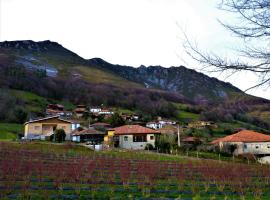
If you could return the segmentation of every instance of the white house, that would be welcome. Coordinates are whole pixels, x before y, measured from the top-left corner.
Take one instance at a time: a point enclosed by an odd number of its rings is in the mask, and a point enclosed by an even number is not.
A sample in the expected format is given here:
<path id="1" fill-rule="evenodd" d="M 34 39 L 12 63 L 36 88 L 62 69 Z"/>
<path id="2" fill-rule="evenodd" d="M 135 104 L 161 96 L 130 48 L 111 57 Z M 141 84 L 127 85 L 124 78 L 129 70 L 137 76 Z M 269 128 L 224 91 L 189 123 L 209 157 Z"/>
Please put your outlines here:
<path id="1" fill-rule="evenodd" d="M 111 111 L 106 109 L 103 109 L 97 114 L 102 115 L 112 115 L 115 113 Z"/>
<path id="2" fill-rule="evenodd" d="M 145 149 L 146 145 L 151 144 L 154 148 L 155 146 L 156 135 L 160 133 L 158 131 L 147 128 L 137 125 L 125 125 L 114 129 L 114 140 L 117 145 L 121 148 L 128 149 L 135 149 L 133 150 Z"/>
<path id="3" fill-rule="evenodd" d="M 249 130 L 243 130 L 241 131 L 236 133 L 213 141 L 213 142 L 210 143 L 217 146 L 222 150 L 223 150 L 227 151 L 231 149 L 232 151 L 232 146 L 234 146 L 233 150 L 235 151 L 231 152 L 236 155 L 245 154 L 252 154 L 256 155 L 263 154 L 269 154 L 270 156 L 270 135 L 267 135 L 253 131 Z"/>
<path id="4" fill-rule="evenodd" d="M 95 114 L 99 114 L 97 113 L 101 112 L 101 108 L 97 107 L 92 107 L 94 108 L 90 108 L 90 112 Z"/>
<path id="5" fill-rule="evenodd" d="M 163 128 L 162 124 L 161 124 L 157 122 L 148 122 L 146 125 L 146 127 L 154 129 L 158 129 Z"/>
<path id="6" fill-rule="evenodd" d="M 155 122 L 148 122 L 146 125 L 146 127 L 154 129 L 160 129 L 166 126 L 167 125 L 175 125 L 176 123 L 175 121 L 165 120 L 159 120 Z"/>

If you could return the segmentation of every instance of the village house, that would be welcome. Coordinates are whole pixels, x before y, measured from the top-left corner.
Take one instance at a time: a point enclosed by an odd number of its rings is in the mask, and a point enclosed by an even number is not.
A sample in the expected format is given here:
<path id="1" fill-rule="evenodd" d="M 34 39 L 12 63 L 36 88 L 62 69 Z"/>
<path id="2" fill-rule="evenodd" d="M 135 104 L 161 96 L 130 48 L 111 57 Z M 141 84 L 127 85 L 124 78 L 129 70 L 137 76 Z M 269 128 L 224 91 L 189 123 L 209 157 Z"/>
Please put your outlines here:
<path id="1" fill-rule="evenodd" d="M 238 155 L 244 154 L 265 155 L 270 155 L 270 135 L 267 135 L 253 131 L 249 130 L 243 130 L 234 134 L 221 138 L 215 140 L 211 142 L 211 144 L 217 146 L 221 150 Z"/>
<path id="2" fill-rule="evenodd" d="M 158 129 L 163 128 L 163 125 L 158 122 L 148 122 L 146 125 L 146 127 L 154 129 Z"/>
<path id="3" fill-rule="evenodd" d="M 47 107 L 47 109 L 50 109 L 60 111 L 64 111 L 64 106 L 60 104 L 48 104 Z"/>
<path id="4" fill-rule="evenodd" d="M 136 121 L 138 121 L 140 119 L 139 115 L 134 114 L 134 115 L 131 116 L 131 120 Z"/>
<path id="5" fill-rule="evenodd" d="M 52 117 L 48 117 L 40 119 L 35 120 L 31 120 L 25 123 L 24 126 L 24 138 L 27 139 L 39 139 L 44 140 L 54 134 L 55 129 L 62 129 L 65 131 L 66 135 L 66 140 L 70 140 L 70 135 L 72 131 L 72 122 L 67 120 L 61 119 L 60 116 L 54 116 Z"/>
<path id="6" fill-rule="evenodd" d="M 50 104 L 48 105 L 47 106 L 46 111 L 46 115 L 47 117 L 51 116 L 55 116 L 58 115 L 64 117 L 70 117 L 72 116 L 72 112 L 68 111 L 66 111 L 64 110 L 64 106 L 60 104 Z"/>
<path id="7" fill-rule="evenodd" d="M 213 122 L 207 121 L 193 121 L 195 122 L 191 122 L 188 124 L 188 128 L 197 128 L 197 129 L 209 127 L 216 127 L 216 126 Z"/>
<path id="8" fill-rule="evenodd" d="M 113 112 L 108 109 L 101 109 L 101 112 L 100 110 L 99 115 L 112 115 L 115 113 Z"/>
<path id="9" fill-rule="evenodd" d="M 99 111 L 100 113 L 102 109 L 98 107 L 92 107 L 91 109 L 90 107 L 90 112 L 94 114 L 99 114 Z"/>
<path id="10" fill-rule="evenodd" d="M 155 147 L 155 143 L 156 135 L 160 133 L 159 132 L 154 130 L 137 125 L 126 125 L 119 127 L 115 128 L 112 130 L 110 130 L 110 135 L 113 135 L 113 140 L 115 147 L 118 147 L 126 149 L 135 149 L 133 150 L 145 149 L 146 145 L 150 144 L 154 147 Z"/>
<path id="11" fill-rule="evenodd" d="M 91 128 L 80 130 L 76 130 L 72 132 L 72 141 L 75 142 L 90 142 L 92 144 L 101 144 L 104 140 L 104 138 L 105 132 L 100 131 L 96 130 L 92 127 Z"/>
<path id="12" fill-rule="evenodd" d="M 135 115 L 127 114 L 121 114 L 121 117 L 126 121 L 132 122 L 133 121 L 137 121 L 141 118 L 139 116 L 134 114 Z"/>
<path id="13" fill-rule="evenodd" d="M 85 105 L 77 105 L 76 110 L 75 108 L 74 112 L 78 118 L 82 117 L 85 112 L 87 112 L 87 109 Z"/>
<path id="14" fill-rule="evenodd" d="M 167 120 L 157 120 L 159 121 L 149 122 L 146 124 L 146 127 L 154 129 L 160 129 L 166 126 L 167 125 L 176 125 L 176 122 L 175 121 Z"/>

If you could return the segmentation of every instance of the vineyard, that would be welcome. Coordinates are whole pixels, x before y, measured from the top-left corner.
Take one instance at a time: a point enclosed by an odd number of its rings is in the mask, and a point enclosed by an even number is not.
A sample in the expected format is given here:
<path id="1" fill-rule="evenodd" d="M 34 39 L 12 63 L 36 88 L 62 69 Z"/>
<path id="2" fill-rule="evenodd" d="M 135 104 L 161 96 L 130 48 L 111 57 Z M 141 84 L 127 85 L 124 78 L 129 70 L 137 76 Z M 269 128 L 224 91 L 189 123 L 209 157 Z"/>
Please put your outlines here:
<path id="1" fill-rule="evenodd" d="M 88 150 L 84 150 L 73 145 L 47 145 L 8 143 L 0 143 L 0 199 L 158 199 L 162 198 L 167 199 L 269 199 L 270 195 L 270 167 L 253 164 L 248 165 L 243 163 L 221 162 L 208 160 L 190 159 L 184 158 L 178 159 L 162 159 L 157 156 L 148 156 L 144 153 L 124 154 L 96 153 Z"/>

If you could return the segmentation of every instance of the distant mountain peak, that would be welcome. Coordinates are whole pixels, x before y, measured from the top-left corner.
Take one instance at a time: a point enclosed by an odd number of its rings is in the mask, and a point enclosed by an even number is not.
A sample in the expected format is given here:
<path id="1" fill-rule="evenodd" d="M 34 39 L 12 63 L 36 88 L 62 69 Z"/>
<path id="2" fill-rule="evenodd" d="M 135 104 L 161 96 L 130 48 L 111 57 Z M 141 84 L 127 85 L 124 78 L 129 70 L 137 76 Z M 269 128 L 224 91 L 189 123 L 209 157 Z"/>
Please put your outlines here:
<path id="1" fill-rule="evenodd" d="M 10 49 L 24 50 L 39 51 L 46 51 L 57 48 L 63 48 L 61 45 L 56 42 L 53 42 L 49 40 L 46 40 L 37 42 L 30 40 L 20 40 L 16 41 L 6 41 L 0 42 L 0 50 L 1 48 Z"/>

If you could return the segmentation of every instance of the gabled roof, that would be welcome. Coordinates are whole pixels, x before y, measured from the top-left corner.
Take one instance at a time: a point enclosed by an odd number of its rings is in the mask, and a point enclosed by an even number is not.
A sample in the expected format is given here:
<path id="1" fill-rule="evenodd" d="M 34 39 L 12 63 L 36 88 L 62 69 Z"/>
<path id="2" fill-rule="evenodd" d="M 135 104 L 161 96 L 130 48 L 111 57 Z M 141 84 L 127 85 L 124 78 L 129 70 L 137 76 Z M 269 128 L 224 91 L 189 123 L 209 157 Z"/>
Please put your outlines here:
<path id="1" fill-rule="evenodd" d="M 57 116 L 53 116 L 44 118 L 37 119 L 35 120 L 31 120 L 27 122 L 25 122 L 25 125 L 31 123 L 38 122 L 51 119 L 57 119 L 64 122 L 71 123 L 73 122 L 67 120 L 61 119 L 59 115 L 55 115 Z"/>
<path id="2" fill-rule="evenodd" d="M 86 108 L 77 108 L 73 110 L 76 112 L 85 112 L 86 110 Z"/>
<path id="3" fill-rule="evenodd" d="M 112 126 L 110 124 L 102 122 L 97 122 L 93 124 L 91 125 L 93 126 Z"/>
<path id="4" fill-rule="evenodd" d="M 88 129 L 80 131 L 75 131 L 71 134 L 74 135 L 105 135 L 105 133 L 100 131 L 98 131 L 94 129 Z"/>
<path id="5" fill-rule="evenodd" d="M 255 142 L 270 142 L 270 135 L 268 135 L 264 134 L 249 130 L 243 130 L 241 131 L 236 133 L 222 138 L 217 139 L 211 142 L 211 144 L 217 144 L 220 142 Z"/>
<path id="6" fill-rule="evenodd" d="M 123 125 L 125 126 L 118 127 L 114 129 L 115 131 L 115 135 L 125 135 L 142 134 L 157 134 L 160 132 L 138 125 Z"/>

